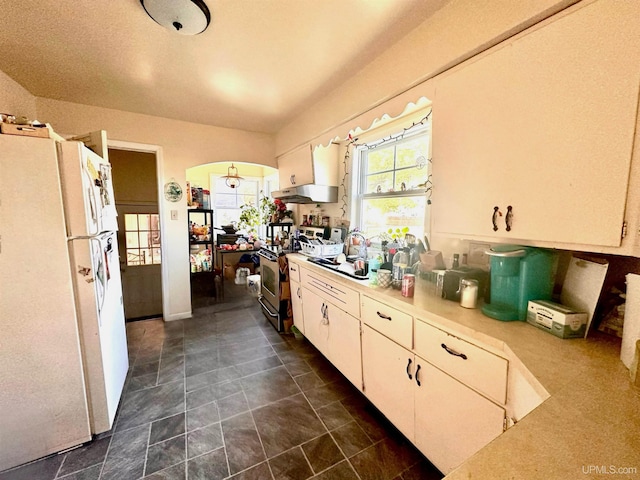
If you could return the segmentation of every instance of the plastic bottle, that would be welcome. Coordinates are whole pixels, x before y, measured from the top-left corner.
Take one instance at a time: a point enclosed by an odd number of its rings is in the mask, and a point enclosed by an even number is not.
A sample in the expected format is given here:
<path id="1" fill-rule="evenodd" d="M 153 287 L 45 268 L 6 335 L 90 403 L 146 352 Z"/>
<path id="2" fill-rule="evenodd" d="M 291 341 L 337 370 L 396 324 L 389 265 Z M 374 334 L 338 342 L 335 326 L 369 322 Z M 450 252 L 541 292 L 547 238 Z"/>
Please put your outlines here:
<path id="1" fill-rule="evenodd" d="M 382 262 L 381 263 L 381 258 L 378 256 L 369 260 L 369 281 L 371 285 L 378 285 L 377 275 L 377 271 L 380 267 Z"/>
<path id="2" fill-rule="evenodd" d="M 409 248 L 402 248 L 394 255 L 392 263 L 392 288 L 400 290 L 402 283 L 402 278 L 408 266 L 409 258 Z"/>

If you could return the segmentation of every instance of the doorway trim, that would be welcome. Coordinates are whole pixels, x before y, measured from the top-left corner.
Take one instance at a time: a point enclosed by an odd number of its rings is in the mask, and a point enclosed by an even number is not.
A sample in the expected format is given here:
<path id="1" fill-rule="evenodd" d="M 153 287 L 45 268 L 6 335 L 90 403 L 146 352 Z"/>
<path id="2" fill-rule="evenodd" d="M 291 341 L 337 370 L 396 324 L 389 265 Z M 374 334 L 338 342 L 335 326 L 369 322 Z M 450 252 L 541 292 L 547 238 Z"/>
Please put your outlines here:
<path id="1" fill-rule="evenodd" d="M 156 178 L 158 189 L 158 212 L 160 216 L 161 248 L 161 256 L 162 260 L 161 265 L 162 299 L 163 319 L 166 321 L 169 305 L 168 270 L 168 264 L 165 260 L 167 256 L 165 239 L 167 238 L 166 226 L 163 220 L 164 216 L 164 202 L 162 201 L 164 188 L 163 183 L 164 174 L 163 169 L 163 151 L 162 146 L 132 142 L 115 140 L 107 138 L 107 147 L 113 149 L 149 153 L 155 154 L 156 162 Z"/>

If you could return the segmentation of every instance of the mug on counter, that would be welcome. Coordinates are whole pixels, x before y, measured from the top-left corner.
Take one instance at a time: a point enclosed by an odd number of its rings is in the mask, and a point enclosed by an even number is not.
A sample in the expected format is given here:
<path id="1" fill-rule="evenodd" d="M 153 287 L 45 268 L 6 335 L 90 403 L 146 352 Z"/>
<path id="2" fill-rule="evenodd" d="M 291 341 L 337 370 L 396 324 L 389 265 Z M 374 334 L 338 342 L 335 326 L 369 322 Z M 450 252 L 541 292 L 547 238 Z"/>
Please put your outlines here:
<path id="1" fill-rule="evenodd" d="M 392 274 L 391 270 L 385 269 L 378 269 L 377 276 L 378 281 L 378 285 L 381 287 L 386 288 L 390 287 L 392 283 Z"/>

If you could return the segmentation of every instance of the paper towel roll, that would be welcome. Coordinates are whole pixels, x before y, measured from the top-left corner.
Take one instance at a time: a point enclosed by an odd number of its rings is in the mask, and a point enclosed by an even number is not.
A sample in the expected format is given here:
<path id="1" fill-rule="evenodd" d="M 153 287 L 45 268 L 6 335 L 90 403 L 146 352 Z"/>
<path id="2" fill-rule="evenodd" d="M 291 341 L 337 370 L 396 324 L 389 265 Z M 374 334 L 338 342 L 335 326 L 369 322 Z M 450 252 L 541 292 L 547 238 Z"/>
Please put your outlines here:
<path id="1" fill-rule="evenodd" d="M 630 273 L 626 275 L 626 282 L 627 286 L 625 312 L 622 339 L 621 353 L 620 358 L 626 367 L 630 368 L 634 359 L 636 341 L 640 339 L 640 275 Z"/>

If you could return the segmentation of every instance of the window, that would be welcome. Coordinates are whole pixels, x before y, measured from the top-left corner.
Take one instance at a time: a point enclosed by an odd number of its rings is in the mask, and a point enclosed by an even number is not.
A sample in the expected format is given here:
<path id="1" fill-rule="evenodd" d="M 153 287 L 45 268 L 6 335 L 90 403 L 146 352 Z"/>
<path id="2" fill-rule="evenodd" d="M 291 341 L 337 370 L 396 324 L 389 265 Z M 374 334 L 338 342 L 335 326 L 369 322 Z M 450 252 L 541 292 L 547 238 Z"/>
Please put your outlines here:
<path id="1" fill-rule="evenodd" d="M 219 226 L 222 225 L 228 225 L 232 222 L 238 222 L 241 211 L 240 207 L 245 204 L 249 204 L 258 205 L 259 185 L 259 180 L 254 178 L 250 180 L 246 178 L 242 180 L 237 188 L 233 189 L 227 186 L 224 178 L 216 177 L 211 175 L 211 183 L 214 187 L 213 210 L 214 208 L 214 224 Z"/>
<path id="2" fill-rule="evenodd" d="M 399 134 L 365 144 L 356 147 L 354 158 L 357 159 L 354 203 L 355 223 L 369 238 L 392 229 L 408 227 L 410 233 L 421 239 L 425 233 L 425 225 L 429 225 L 429 206 L 431 169 L 430 156 L 430 122 L 425 122 Z"/>
<path id="3" fill-rule="evenodd" d="M 161 264 L 161 258 L 159 220 L 159 214 L 125 214 L 126 262 L 127 266 L 136 266 L 157 264 Z"/>

